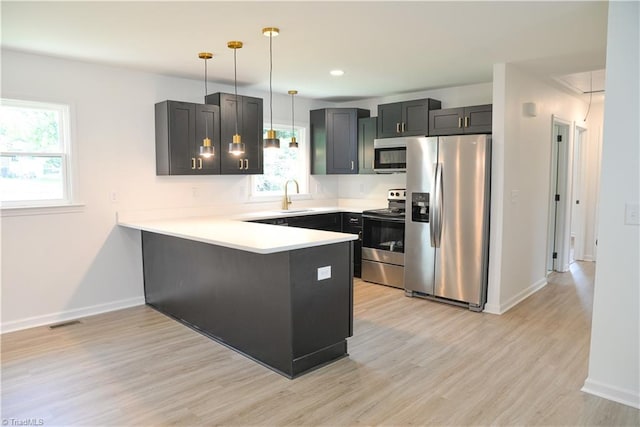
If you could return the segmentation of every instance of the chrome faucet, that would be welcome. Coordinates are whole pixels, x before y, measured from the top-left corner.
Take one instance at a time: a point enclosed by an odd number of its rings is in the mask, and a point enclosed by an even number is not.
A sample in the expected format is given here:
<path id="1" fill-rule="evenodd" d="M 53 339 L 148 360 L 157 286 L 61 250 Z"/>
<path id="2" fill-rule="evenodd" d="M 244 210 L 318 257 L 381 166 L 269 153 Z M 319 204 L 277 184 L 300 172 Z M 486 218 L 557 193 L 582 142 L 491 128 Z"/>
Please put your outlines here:
<path id="1" fill-rule="evenodd" d="M 296 191 L 299 195 L 299 186 L 298 182 L 294 179 L 292 179 L 286 181 L 284 187 L 284 196 L 282 202 L 282 207 L 281 205 L 282 210 L 288 210 L 289 206 L 292 202 L 289 196 L 288 197 L 287 188 L 289 183 L 291 182 L 295 183 L 296 187 Z"/>

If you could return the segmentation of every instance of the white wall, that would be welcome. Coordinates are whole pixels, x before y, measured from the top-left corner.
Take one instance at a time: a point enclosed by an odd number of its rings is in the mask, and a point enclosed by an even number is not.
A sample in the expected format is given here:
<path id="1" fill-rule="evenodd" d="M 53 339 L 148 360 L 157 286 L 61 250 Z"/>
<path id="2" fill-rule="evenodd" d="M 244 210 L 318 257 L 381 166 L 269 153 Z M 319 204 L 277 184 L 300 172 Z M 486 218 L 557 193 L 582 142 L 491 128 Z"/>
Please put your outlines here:
<path id="1" fill-rule="evenodd" d="M 625 224 L 625 203 L 640 203 L 640 131 L 638 121 L 640 114 L 640 31 L 640 2 L 609 2 L 606 90 L 599 217 L 598 262 L 596 271 L 589 367 L 589 373 L 583 391 L 640 408 L 640 274 L 638 263 L 640 256 L 640 225 Z"/>
<path id="2" fill-rule="evenodd" d="M 1 226 L 2 253 L 2 331 L 49 323 L 125 306 L 143 303 L 139 233 L 116 226 L 116 211 L 165 208 L 194 208 L 247 202 L 249 178 L 236 176 L 160 177 L 155 175 L 154 103 L 168 99 L 203 103 L 203 82 L 175 78 L 121 69 L 2 50 L 2 96 L 45 101 L 70 103 L 72 108 L 73 138 L 76 148 L 78 202 L 86 204 L 80 212 L 48 215 L 9 216 L 4 211 Z M 312 195 L 317 199 L 337 199 L 338 185 L 336 177 L 314 177 L 311 188 L 313 192 L 319 183 L 323 193 Z M 274 122 L 290 123 L 290 96 L 274 94 Z M 328 105 L 298 97 L 296 101 L 296 121 L 301 125 L 308 125 L 308 110 Z M 209 84 L 209 92 L 232 92 L 234 88 Z M 239 89 L 239 93 L 268 99 L 268 94 Z M 269 206 L 277 209 L 279 202 L 274 201 Z M 115 191 L 118 202 L 110 201 Z"/>
<path id="3" fill-rule="evenodd" d="M 497 64 L 494 68 L 493 94 L 494 103 L 492 178 L 492 210 L 488 300 L 486 311 L 501 314 L 546 284 L 547 227 L 550 191 L 552 132 L 552 116 L 556 115 L 568 121 L 582 123 L 587 107 L 584 102 L 553 87 L 513 64 Z M 523 113 L 523 103 L 535 102 L 537 106 L 537 117 L 531 117 Z"/>

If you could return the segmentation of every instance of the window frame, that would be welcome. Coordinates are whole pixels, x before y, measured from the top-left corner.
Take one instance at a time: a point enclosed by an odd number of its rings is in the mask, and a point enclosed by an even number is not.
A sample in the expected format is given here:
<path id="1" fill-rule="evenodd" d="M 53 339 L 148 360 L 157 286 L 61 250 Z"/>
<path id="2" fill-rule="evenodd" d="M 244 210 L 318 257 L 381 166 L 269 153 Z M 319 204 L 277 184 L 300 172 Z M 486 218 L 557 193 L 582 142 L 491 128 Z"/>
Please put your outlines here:
<path id="1" fill-rule="evenodd" d="M 301 124 L 294 127 L 298 143 L 299 157 L 298 161 L 302 169 L 301 173 L 303 182 L 299 182 L 300 193 L 288 193 L 293 200 L 312 199 L 309 188 L 310 184 L 309 173 L 310 169 L 309 160 L 309 147 L 307 135 L 307 128 Z M 249 202 L 262 202 L 280 200 L 284 194 L 284 190 L 277 192 L 257 192 L 256 189 L 258 175 L 251 175 L 249 182 Z M 277 132 L 280 130 L 291 130 L 291 124 L 283 124 L 273 123 L 273 129 Z"/>
<path id="2" fill-rule="evenodd" d="M 59 114 L 60 147 L 58 151 L 0 151 L 0 155 L 6 157 L 60 158 L 62 179 L 62 197 L 53 199 L 31 199 L 0 201 L 0 208 L 3 216 L 8 216 L 49 213 L 74 212 L 84 205 L 75 201 L 75 166 L 74 145 L 72 133 L 72 116 L 73 108 L 71 103 L 42 100 L 27 99 L 14 96 L 2 96 L 0 100 L 1 105 L 29 109 L 53 110 Z"/>

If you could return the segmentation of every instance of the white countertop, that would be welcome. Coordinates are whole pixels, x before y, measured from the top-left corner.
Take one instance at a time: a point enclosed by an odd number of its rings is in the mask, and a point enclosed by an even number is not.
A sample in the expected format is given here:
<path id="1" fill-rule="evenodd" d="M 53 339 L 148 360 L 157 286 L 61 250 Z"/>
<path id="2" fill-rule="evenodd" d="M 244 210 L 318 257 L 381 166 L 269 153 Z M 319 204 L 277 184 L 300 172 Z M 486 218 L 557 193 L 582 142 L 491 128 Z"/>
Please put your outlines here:
<path id="1" fill-rule="evenodd" d="M 121 226 L 232 248 L 257 253 L 265 254 L 299 249 L 336 243 L 347 242 L 358 238 L 356 234 L 351 234 L 282 226 L 247 222 L 253 220 L 337 212 L 358 212 L 357 209 L 329 207 L 293 209 L 287 211 L 262 211 L 224 216 L 218 216 L 141 220 L 131 220 L 117 221 Z"/>

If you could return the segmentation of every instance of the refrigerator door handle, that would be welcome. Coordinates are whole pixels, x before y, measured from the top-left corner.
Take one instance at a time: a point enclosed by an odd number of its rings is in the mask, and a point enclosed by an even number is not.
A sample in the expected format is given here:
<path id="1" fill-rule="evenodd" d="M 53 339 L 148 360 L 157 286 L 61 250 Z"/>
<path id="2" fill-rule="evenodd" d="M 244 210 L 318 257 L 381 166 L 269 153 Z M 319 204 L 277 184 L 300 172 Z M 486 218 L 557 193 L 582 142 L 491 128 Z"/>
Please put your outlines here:
<path id="1" fill-rule="evenodd" d="M 438 225 L 440 222 L 440 216 L 441 212 L 439 208 L 439 198 L 438 194 L 439 190 L 440 163 L 434 163 L 434 176 L 432 181 L 432 185 L 431 192 L 433 198 L 432 201 L 431 211 L 433 212 L 432 217 L 429 222 L 430 234 L 430 239 L 431 247 L 435 248 L 439 247 L 439 234 Z"/>
<path id="2" fill-rule="evenodd" d="M 442 163 L 437 163 L 436 168 L 435 177 L 434 181 L 435 185 L 434 198 L 434 208 L 433 229 L 432 239 L 434 243 L 433 247 L 439 248 L 441 244 L 442 225 L 443 213 L 442 192 L 443 194 L 442 169 Z"/>

